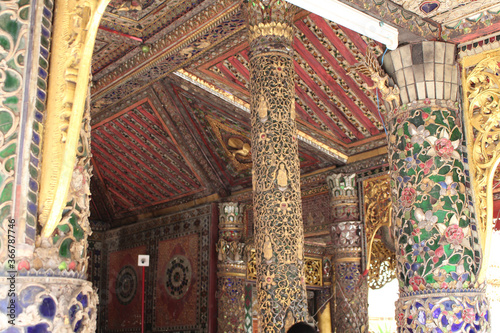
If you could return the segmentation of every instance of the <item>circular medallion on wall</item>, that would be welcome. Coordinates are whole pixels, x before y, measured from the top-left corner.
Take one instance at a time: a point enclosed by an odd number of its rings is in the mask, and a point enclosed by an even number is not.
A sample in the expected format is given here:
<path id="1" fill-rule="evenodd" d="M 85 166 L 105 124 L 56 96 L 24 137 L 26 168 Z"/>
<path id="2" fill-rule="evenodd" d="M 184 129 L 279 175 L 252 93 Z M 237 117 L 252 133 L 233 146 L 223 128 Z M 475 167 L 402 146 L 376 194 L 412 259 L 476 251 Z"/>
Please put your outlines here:
<path id="1" fill-rule="evenodd" d="M 189 288 L 191 280 L 192 274 L 191 264 L 188 259 L 184 256 L 180 255 L 175 255 L 170 261 L 167 265 L 165 273 L 165 285 L 167 293 L 172 297 L 176 299 L 182 298 L 187 292 Z"/>
<path id="2" fill-rule="evenodd" d="M 136 294 L 138 281 L 137 280 L 137 275 L 135 270 L 132 266 L 128 265 L 122 268 L 119 273 L 117 277 L 116 284 L 116 294 L 117 298 L 120 303 L 125 305 L 130 303 Z"/>

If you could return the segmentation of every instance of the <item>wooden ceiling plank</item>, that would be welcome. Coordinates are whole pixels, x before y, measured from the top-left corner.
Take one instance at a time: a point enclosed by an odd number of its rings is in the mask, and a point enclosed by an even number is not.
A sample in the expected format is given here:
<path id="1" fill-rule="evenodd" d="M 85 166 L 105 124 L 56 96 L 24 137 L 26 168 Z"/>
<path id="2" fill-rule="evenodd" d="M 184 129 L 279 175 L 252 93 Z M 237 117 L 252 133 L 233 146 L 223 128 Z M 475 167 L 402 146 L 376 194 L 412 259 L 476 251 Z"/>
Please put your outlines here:
<path id="1" fill-rule="evenodd" d="M 321 17 L 315 14 L 311 14 L 309 16 L 323 33 L 331 42 L 334 46 L 349 63 L 350 65 L 354 65 L 358 62 L 356 58 L 347 47 L 339 38 L 332 29 L 330 25 Z M 370 78 L 363 74 L 359 73 L 360 77 L 364 80 L 366 84 L 370 87 L 374 86 L 374 82 Z"/>
<path id="2" fill-rule="evenodd" d="M 130 207 L 123 207 L 127 210 L 128 210 L 132 209 L 135 205 L 132 203 L 126 198 L 118 191 L 112 188 L 109 188 L 109 191 L 113 193 L 116 197 L 124 203 Z"/>
<path id="3" fill-rule="evenodd" d="M 146 173 L 139 173 L 140 176 L 142 176 L 146 178 L 154 184 L 158 185 L 166 192 L 170 195 L 174 195 L 175 194 L 165 187 L 160 183 L 159 184 L 158 179 L 155 179 L 148 174 Z M 101 154 L 105 154 L 107 158 L 118 164 L 122 163 L 114 156 L 110 154 L 100 146 L 96 145 L 96 148 L 98 148 L 98 150 L 102 150 Z M 151 189 L 157 194 L 161 196 L 159 197 L 163 197 L 166 195 L 165 194 L 158 191 L 153 187 L 151 185 Z M 157 174 L 157 172 L 156 172 L 151 169 L 146 165 L 146 170 L 147 170 L 153 174 Z M 159 175 L 158 175 L 160 179 L 164 182 L 165 182 L 175 189 L 175 187 L 174 187 L 167 182 Z M 129 160 L 129 163 L 133 163 L 134 161 Z M 104 161 L 109 163 L 106 159 Z"/>
<path id="4" fill-rule="evenodd" d="M 130 136 L 135 139 L 135 141 L 139 143 L 144 149 L 148 151 L 152 154 L 157 158 L 161 159 L 162 163 L 166 163 L 169 168 L 177 172 L 181 171 L 169 162 L 165 162 L 165 157 L 160 155 L 155 151 L 136 135 L 132 132 L 128 130 L 125 126 L 119 123 L 118 126 L 125 132 Z M 152 144 L 167 155 L 171 155 L 166 149 L 153 140 L 151 140 Z M 128 122 L 126 123 L 133 128 L 138 132 L 145 137 L 147 137 L 145 133 Z M 140 151 L 140 147 L 136 144 L 133 144 L 139 149 Z M 164 179 L 161 180 L 165 181 Z"/>
<path id="5" fill-rule="evenodd" d="M 304 91 L 296 84 L 296 92 L 299 97 L 312 109 L 325 124 L 333 132 L 346 143 L 352 142 L 349 138 L 338 125 L 320 109 L 308 94 Z"/>
<path id="6" fill-rule="evenodd" d="M 193 181 L 193 180 L 188 177 L 179 169 L 175 166 L 169 162 L 166 161 L 165 157 L 158 155 L 155 151 L 151 150 L 151 153 L 155 155 L 160 159 L 161 163 L 169 164 L 165 166 L 167 166 L 177 173 L 186 181 L 196 188 L 200 186 Z M 132 117 L 138 122 L 146 128 L 151 129 L 149 130 L 154 130 L 149 126 L 141 119 L 140 119 L 133 114 L 131 114 L 131 118 Z M 167 155 L 169 151 L 165 151 L 165 148 L 160 147 L 162 146 L 157 145 L 157 147 L 161 148 Z M 133 127 L 144 135 L 146 134 L 136 127 Z M 179 164 L 187 169 L 187 166 L 183 163 L 179 163 Z M 176 146 L 177 152 L 179 151 L 179 150 Z"/>
<path id="7" fill-rule="evenodd" d="M 142 202 L 143 203 L 151 201 L 145 198 L 140 192 L 132 187 L 127 183 L 123 180 L 120 180 L 119 184 L 113 177 L 116 175 L 109 173 L 109 169 L 106 168 L 102 170 L 105 175 L 104 178 L 106 182 L 110 183 L 116 188 L 121 190 L 122 192 L 127 194 L 127 196 L 135 198 L 140 198 Z M 113 188 L 109 187 L 107 188 L 110 190 Z M 135 207 L 136 204 L 131 205 Z M 137 204 L 142 204 L 138 202 Z"/>
<path id="8" fill-rule="evenodd" d="M 298 75 L 304 82 L 307 86 L 313 90 L 322 101 L 339 119 L 358 139 L 363 139 L 364 136 L 347 118 L 331 101 L 328 95 L 312 80 L 307 72 L 295 61 L 295 70 Z"/>
<path id="9" fill-rule="evenodd" d="M 108 208 L 112 209 L 112 205 L 108 204 L 112 202 L 110 196 L 109 198 L 109 193 L 102 176 L 100 172 L 100 166 L 95 160 L 92 156 L 91 158 L 91 162 L 93 166 L 93 169 L 94 177 L 97 177 L 97 183 L 94 182 L 94 185 L 99 187 L 102 189 L 101 187 L 104 187 L 103 191 L 105 200 L 104 205 L 105 211 L 110 221 L 114 215 L 114 211 L 110 212 Z"/>
<path id="10" fill-rule="evenodd" d="M 135 162 L 138 162 L 141 166 L 147 170 L 152 174 L 158 174 L 158 172 L 151 169 L 142 159 L 146 160 L 146 156 L 140 155 L 141 158 L 136 158 L 136 156 L 132 155 L 130 155 L 137 159 L 133 160 L 132 160 L 129 155 L 125 155 L 125 157 L 131 165 L 135 165 Z M 114 146 L 109 145 L 99 137 L 95 137 L 100 143 L 101 145 L 105 145 L 111 149 L 117 156 L 122 156 L 120 157 L 124 158 L 124 155 L 113 147 Z M 182 191 L 172 184 L 164 179 L 161 175 L 160 178 L 163 182 L 167 184 L 175 191 L 179 193 L 182 193 Z M 153 182 L 158 182 L 158 179 Z M 167 191 L 171 193 L 172 192 L 167 190 Z"/>
<path id="11" fill-rule="evenodd" d="M 181 187 L 185 190 L 189 189 L 183 184 L 179 182 L 162 166 L 158 167 L 158 165 L 154 163 L 153 159 L 152 161 L 158 169 L 160 172 L 164 172 L 168 174 L 168 176 L 172 178 L 171 179 L 175 180 L 179 187 Z M 144 161 L 142 160 L 147 161 L 148 157 L 143 154 L 142 151 L 139 150 L 135 152 L 138 156 L 133 155 L 136 159 L 136 161 L 140 163 L 142 166 L 146 165 Z M 106 133 L 103 134 L 107 137 L 106 138 L 125 151 L 130 151 L 120 143 L 116 141 L 113 137 Z M 173 187 L 177 192 L 181 193 L 180 191 L 177 187 Z M 111 149 L 120 154 L 117 150 L 110 146 Z M 167 183 L 172 186 L 170 182 Z M 154 174 L 156 173 L 158 172 L 154 172 Z"/>
<path id="12" fill-rule="evenodd" d="M 180 154 L 178 147 L 168 140 L 164 134 L 160 133 L 142 119 L 136 115 L 136 114 L 132 113 L 128 115 L 132 118 L 132 119 L 152 133 L 164 144 L 170 149 L 176 152 L 176 154 Z M 147 137 L 145 132 L 138 129 L 136 124 L 134 124 L 126 117 L 124 117 L 123 120 L 125 122 L 130 126 L 140 132 L 143 136 Z M 177 156 L 173 155 L 168 157 L 176 163 L 184 167 L 186 167 L 185 161 Z M 138 110 L 149 120 L 153 123 L 156 118 L 150 114 L 142 110 L 142 108 Z M 162 128 L 162 124 L 157 124 L 158 127 Z"/>
<path id="13" fill-rule="evenodd" d="M 328 62 L 333 68 L 338 75 L 345 81 L 355 94 L 378 120 L 381 121 L 377 108 L 374 102 L 369 98 L 366 95 L 352 77 L 348 75 L 338 62 L 329 51 L 321 42 L 311 30 L 301 21 L 300 21 L 295 24 L 299 29 Z"/>
<path id="14" fill-rule="evenodd" d="M 238 59 L 233 56 L 232 56 L 228 58 L 228 60 L 241 74 L 248 82 L 250 79 L 250 75 L 248 70 Z"/>
<path id="15" fill-rule="evenodd" d="M 319 124 L 302 108 L 298 102 L 295 102 L 295 107 L 301 117 L 303 121 L 308 123 L 318 128 L 319 129 L 321 128 L 320 124 Z"/>
<path id="16" fill-rule="evenodd" d="M 101 158 L 102 162 L 115 172 L 122 177 L 125 182 L 125 184 L 130 183 L 140 189 L 142 188 L 145 189 L 144 192 L 149 194 L 152 199 L 157 200 L 164 197 L 164 195 L 155 190 L 152 186 L 146 186 L 139 184 L 134 180 L 132 175 L 128 175 L 122 171 L 112 163 L 109 160 L 111 156 L 107 152 L 97 149 L 93 152 Z M 148 191 L 151 190 L 159 196 L 156 197 Z M 146 201 L 150 201 L 144 195 L 139 194 Z M 107 158 L 103 158 L 105 154 Z"/>
<path id="17" fill-rule="evenodd" d="M 219 63 L 215 66 L 226 76 L 226 78 L 234 84 L 246 89 L 246 88 L 245 84 L 238 80 L 234 74 L 226 67 L 225 67 L 223 63 Z"/>
<path id="18" fill-rule="evenodd" d="M 360 123 L 363 126 L 372 134 L 378 134 L 379 132 L 375 125 L 373 124 L 356 103 L 354 103 L 344 90 L 326 71 L 321 63 L 310 53 L 299 39 L 295 37 L 295 49 L 302 58 L 306 60 L 322 81 L 325 82 L 335 95 L 356 118 Z M 321 87 L 315 86 L 322 91 Z"/>
<path id="19" fill-rule="evenodd" d="M 168 166 L 166 165 L 162 165 L 159 163 L 163 161 L 158 161 L 148 156 L 143 152 L 140 149 L 135 152 L 139 155 L 146 161 L 153 164 L 162 172 L 164 172 L 173 180 L 179 185 L 185 189 L 183 190 L 189 190 L 189 188 L 184 184 L 176 179 L 174 175 L 170 172 L 168 170 Z M 110 130 L 112 131 L 114 135 L 120 138 L 125 141 L 127 140 L 126 138 L 121 135 L 121 133 L 116 130 L 112 128 Z M 126 149 L 122 144 L 116 141 L 115 140 L 115 144 L 117 144 L 121 145 L 122 149 Z M 148 152 L 154 155 L 152 151 L 148 150 L 145 150 Z M 156 156 L 156 158 L 160 160 L 164 158 Z"/>
<path id="20" fill-rule="evenodd" d="M 347 28 L 340 25 L 339 26 L 342 30 L 363 54 L 364 55 L 366 55 L 367 49 L 367 45 L 366 43 L 358 33 L 352 30 Z"/>

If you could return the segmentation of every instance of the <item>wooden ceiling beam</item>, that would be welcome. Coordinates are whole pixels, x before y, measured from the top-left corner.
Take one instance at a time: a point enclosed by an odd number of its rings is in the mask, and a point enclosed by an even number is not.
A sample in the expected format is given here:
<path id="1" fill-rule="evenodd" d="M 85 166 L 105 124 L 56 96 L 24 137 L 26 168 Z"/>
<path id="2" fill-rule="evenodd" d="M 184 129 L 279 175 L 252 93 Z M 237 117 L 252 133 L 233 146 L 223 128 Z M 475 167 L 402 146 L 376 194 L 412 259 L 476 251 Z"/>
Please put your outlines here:
<path id="1" fill-rule="evenodd" d="M 314 80 L 312 80 L 308 73 L 295 61 L 295 70 L 298 75 L 310 89 L 312 89 L 322 101 L 326 107 L 330 109 L 349 130 L 359 139 L 363 139 L 364 135 L 350 122 L 342 111 L 337 108 L 337 106 L 332 103 L 329 96 L 322 90 Z"/>
<path id="2" fill-rule="evenodd" d="M 122 179 L 125 183 L 125 184 L 129 183 L 135 186 L 139 189 L 144 189 L 145 193 L 149 194 L 149 196 L 155 200 L 161 199 L 164 195 L 159 192 L 151 186 L 144 186 L 144 184 L 138 184 L 132 177 L 141 178 L 136 175 L 129 175 L 120 170 L 117 166 L 110 162 L 111 156 L 107 152 L 96 149 L 93 153 L 99 156 L 103 164 L 107 165 L 107 167 L 115 172 L 122 177 Z M 146 200 L 144 201 L 150 201 L 146 197 L 141 194 L 138 195 Z M 154 194 L 148 191 L 152 190 L 157 196 L 152 195 Z M 106 158 L 103 156 L 106 155 Z"/>
<path id="3" fill-rule="evenodd" d="M 326 86 L 329 87 L 334 94 L 339 100 L 354 116 L 359 122 L 363 126 L 373 135 L 379 133 L 377 128 L 369 119 L 358 106 L 347 94 L 344 90 L 326 71 L 321 63 L 311 54 L 300 40 L 295 37 L 294 42 L 295 49 L 302 58 L 306 60 L 311 67 L 321 80 L 326 83 Z M 325 93 L 317 84 L 314 88 L 316 93 Z"/>
<path id="4" fill-rule="evenodd" d="M 331 118 L 327 116 L 321 108 L 319 108 L 312 98 L 296 84 L 296 92 L 299 98 L 300 98 L 306 103 L 308 107 L 312 109 L 317 115 L 331 131 L 345 142 L 350 144 L 351 140 L 343 131 Z"/>
<path id="5" fill-rule="evenodd" d="M 353 92 L 377 119 L 381 122 L 378 112 L 377 107 L 373 101 L 369 98 L 366 95 L 360 88 L 358 83 L 342 68 L 338 62 L 330 52 L 321 42 L 316 36 L 303 22 L 300 21 L 295 24 L 299 29 L 308 39 L 313 45 L 333 68 L 336 73 L 344 80 Z"/>
<path id="6" fill-rule="evenodd" d="M 236 57 L 232 56 L 227 59 L 240 73 L 248 82 L 250 79 L 250 75 L 248 70 Z"/>
<path id="7" fill-rule="evenodd" d="M 140 149 L 135 152 L 139 155 L 147 162 L 155 165 L 157 169 L 161 172 L 165 172 L 170 178 L 170 179 L 174 180 L 176 184 L 183 188 L 184 190 L 188 191 L 189 189 L 188 187 L 177 179 L 176 179 L 174 174 L 169 171 L 169 166 L 162 163 L 166 163 L 163 160 L 164 158 L 160 156 L 155 156 L 151 150 L 146 150 L 144 152 Z M 124 141 L 128 140 L 118 131 L 116 129 L 110 128 L 114 135 Z M 114 143 L 121 145 L 122 149 L 127 149 L 123 145 L 115 140 Z M 144 154 L 149 153 L 154 156 L 148 156 Z M 177 172 L 178 169 L 172 170 Z"/>
<path id="8" fill-rule="evenodd" d="M 174 193 L 172 192 L 156 179 L 152 177 L 147 173 L 144 172 L 139 174 L 143 176 L 153 183 L 154 184 L 158 185 L 162 188 L 161 189 L 168 193 L 170 195 L 174 195 Z M 161 180 L 175 190 L 180 193 L 181 192 L 177 189 L 171 184 L 165 180 L 156 172 L 151 169 L 147 164 L 143 164 L 142 166 L 153 175 L 156 174 L 160 179 Z M 113 161 L 118 164 L 122 163 L 114 156 L 108 153 L 107 151 L 103 150 L 102 153 L 105 153 L 107 158 Z M 129 159 L 129 161 L 128 162 L 133 164 L 137 163 L 142 164 L 137 160 L 134 161 Z M 159 193 L 161 197 L 162 197 L 166 196 L 155 190 L 155 192 Z M 98 148 L 103 149 L 103 148 L 98 146 L 95 148 Z M 111 147 L 110 148 L 113 150 Z"/>
<path id="9" fill-rule="evenodd" d="M 172 170 L 182 177 L 185 181 L 189 183 L 196 188 L 200 186 L 190 178 L 185 175 L 182 170 L 178 168 L 169 161 L 163 156 L 159 155 L 155 150 L 147 150 L 156 157 L 163 163 Z M 150 127 L 144 122 L 140 119 L 136 118 L 135 115 L 132 115 L 136 121 L 140 122 L 144 127 L 150 129 Z M 162 150 L 165 154 L 169 155 L 169 152 L 155 142 L 155 146 Z M 182 168 L 189 169 L 184 163 L 178 163 Z M 143 131 L 135 127 L 134 128 L 143 135 L 147 135 Z M 177 146 L 177 151 L 181 150 Z"/>

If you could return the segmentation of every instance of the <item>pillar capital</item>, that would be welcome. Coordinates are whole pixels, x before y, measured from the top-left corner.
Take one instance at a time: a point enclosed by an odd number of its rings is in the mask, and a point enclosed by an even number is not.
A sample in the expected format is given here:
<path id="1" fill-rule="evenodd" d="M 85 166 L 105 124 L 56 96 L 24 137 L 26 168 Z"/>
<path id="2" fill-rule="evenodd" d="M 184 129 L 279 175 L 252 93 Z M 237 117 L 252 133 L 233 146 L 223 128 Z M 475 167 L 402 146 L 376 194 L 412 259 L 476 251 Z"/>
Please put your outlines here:
<path id="1" fill-rule="evenodd" d="M 327 177 L 327 181 L 331 196 L 333 222 L 348 221 L 359 220 L 359 201 L 356 180 L 356 174 L 347 174 L 339 173 L 337 174 L 333 174 Z"/>

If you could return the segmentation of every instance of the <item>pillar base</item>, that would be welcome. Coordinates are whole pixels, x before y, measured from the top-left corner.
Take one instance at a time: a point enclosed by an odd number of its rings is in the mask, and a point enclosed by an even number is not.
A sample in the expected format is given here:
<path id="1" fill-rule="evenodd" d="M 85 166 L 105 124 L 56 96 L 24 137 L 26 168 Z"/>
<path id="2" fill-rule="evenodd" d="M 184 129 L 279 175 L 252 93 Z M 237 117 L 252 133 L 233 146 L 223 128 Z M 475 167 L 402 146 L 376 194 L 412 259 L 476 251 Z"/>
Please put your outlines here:
<path id="1" fill-rule="evenodd" d="M 14 276 L 14 277 L 0 277 L 0 304 L 4 304 L 0 310 L 0 331 L 7 330 L 11 333 L 18 332 L 56 332 L 60 333 L 73 332 L 89 333 L 96 331 L 97 306 L 98 298 L 89 281 L 78 279 L 42 276 L 32 277 Z"/>
<path id="2" fill-rule="evenodd" d="M 434 332 L 438 333 L 447 332 L 490 332 L 490 320 L 488 306 L 489 306 L 484 289 L 437 289 L 437 290 L 406 293 L 400 293 L 400 297 L 396 303 L 396 316 L 398 327 L 398 332 Z"/>

